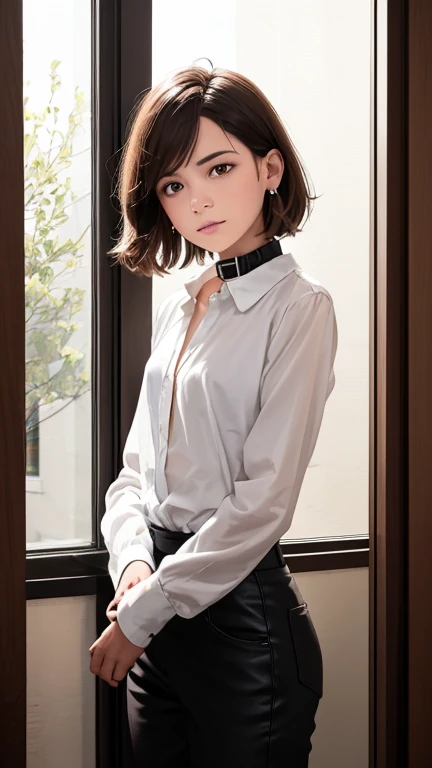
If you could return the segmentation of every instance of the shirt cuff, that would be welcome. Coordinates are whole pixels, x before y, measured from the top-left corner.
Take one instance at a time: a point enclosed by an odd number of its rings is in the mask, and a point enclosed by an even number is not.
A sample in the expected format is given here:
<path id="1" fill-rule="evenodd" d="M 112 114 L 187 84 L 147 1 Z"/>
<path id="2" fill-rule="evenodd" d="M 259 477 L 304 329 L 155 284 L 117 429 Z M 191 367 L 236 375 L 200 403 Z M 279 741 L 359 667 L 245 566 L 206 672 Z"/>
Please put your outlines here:
<path id="1" fill-rule="evenodd" d="M 161 588 L 157 570 L 146 579 L 129 588 L 120 601 L 117 608 L 117 621 L 121 630 L 128 640 L 137 646 L 145 648 L 150 643 L 153 636 L 158 633 L 169 620 L 177 613 Z"/>
<path id="2" fill-rule="evenodd" d="M 133 544 L 124 549 L 121 553 L 117 561 L 116 574 L 114 585 L 116 590 L 126 567 L 135 561 L 144 561 L 150 566 L 153 572 L 156 570 L 156 565 L 152 556 L 144 545 L 140 544 Z"/>

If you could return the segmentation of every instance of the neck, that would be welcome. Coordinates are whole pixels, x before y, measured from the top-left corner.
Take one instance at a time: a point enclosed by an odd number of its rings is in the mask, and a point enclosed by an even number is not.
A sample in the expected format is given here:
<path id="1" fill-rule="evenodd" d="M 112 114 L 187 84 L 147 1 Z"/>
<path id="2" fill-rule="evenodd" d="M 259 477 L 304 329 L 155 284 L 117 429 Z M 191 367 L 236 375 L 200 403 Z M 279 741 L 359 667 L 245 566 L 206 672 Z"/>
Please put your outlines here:
<path id="1" fill-rule="evenodd" d="M 236 243 L 231 246 L 219 254 L 221 260 L 230 259 L 244 255 L 253 251 L 269 243 L 273 239 L 270 237 L 260 237 L 250 241 L 240 246 Z"/>
<path id="2" fill-rule="evenodd" d="M 255 226 L 249 230 L 238 240 L 228 248 L 218 254 L 221 260 L 230 259 L 244 255 L 267 244 L 272 238 L 265 234 L 257 235 L 256 232 L 263 229 L 263 222 L 259 221 L 259 226 Z"/>

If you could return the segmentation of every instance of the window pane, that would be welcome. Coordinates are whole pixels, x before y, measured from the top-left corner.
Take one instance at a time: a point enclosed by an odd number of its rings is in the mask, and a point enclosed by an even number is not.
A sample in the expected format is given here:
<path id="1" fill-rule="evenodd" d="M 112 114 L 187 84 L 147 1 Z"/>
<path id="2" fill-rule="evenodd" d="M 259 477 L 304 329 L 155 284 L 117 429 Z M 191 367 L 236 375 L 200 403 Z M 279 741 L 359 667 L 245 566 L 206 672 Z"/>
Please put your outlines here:
<path id="1" fill-rule="evenodd" d="M 69 546 L 91 542 L 92 519 L 91 496 L 92 437 L 91 408 L 91 278 L 91 93 L 91 0 L 56 3 L 51 0 L 24 0 L 24 117 L 26 364 L 26 504 L 28 548 Z"/>
<path id="2" fill-rule="evenodd" d="M 168 0 L 153 5 L 153 84 L 175 69 L 192 64 L 194 60 L 206 55 L 215 67 L 225 67 L 246 75 L 264 91 L 282 118 L 312 182 L 312 193 L 318 196 L 303 232 L 283 240 L 284 249 L 291 253 L 304 271 L 329 289 L 335 304 L 339 333 L 339 343 L 335 366 L 336 386 L 327 403 L 320 434 L 303 483 L 288 539 L 368 534 L 369 493 L 369 339 L 370 145 L 370 57 L 371 3 L 347 3 L 342 0 L 300 2 L 277 0 L 269 4 L 256 0 L 222 0 L 218 3 Z M 200 268 L 193 264 L 186 270 L 174 269 L 170 278 L 153 277 L 153 300 L 154 314 L 162 298 L 179 287 Z M 210 67 L 204 59 L 197 63 Z"/>

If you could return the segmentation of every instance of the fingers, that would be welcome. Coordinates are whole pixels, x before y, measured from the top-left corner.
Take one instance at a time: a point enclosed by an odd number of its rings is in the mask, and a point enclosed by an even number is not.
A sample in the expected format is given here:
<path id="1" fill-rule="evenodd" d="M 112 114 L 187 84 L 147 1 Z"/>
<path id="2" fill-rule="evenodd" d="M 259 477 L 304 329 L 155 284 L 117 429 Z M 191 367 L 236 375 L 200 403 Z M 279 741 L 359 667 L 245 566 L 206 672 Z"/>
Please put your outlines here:
<path id="1" fill-rule="evenodd" d="M 89 649 L 91 655 L 90 668 L 90 672 L 96 675 L 113 687 L 117 687 L 123 679 L 134 666 L 137 656 L 134 646 L 126 639 L 117 624 L 110 624 L 102 633 L 101 635 Z"/>
<path id="2" fill-rule="evenodd" d="M 105 656 L 99 670 L 99 677 L 113 687 L 118 687 L 119 682 L 121 679 L 118 675 L 114 674 L 114 670 L 116 665 L 115 660 L 107 656 Z"/>
<path id="3" fill-rule="evenodd" d="M 97 650 L 93 653 L 90 667 L 90 671 L 99 676 L 103 680 L 113 687 L 117 687 L 118 685 L 127 675 L 133 668 L 133 665 L 129 667 L 125 666 L 123 662 L 116 662 Z"/>
<path id="4" fill-rule="evenodd" d="M 120 592 L 118 591 L 116 592 L 114 597 L 109 604 L 106 611 L 106 616 L 111 622 L 116 620 L 116 607 L 122 598 L 125 594 L 127 590 L 131 588 L 137 584 L 142 580 L 140 576 L 136 576 L 128 582 Z"/>
<path id="5" fill-rule="evenodd" d="M 104 656 L 104 654 L 97 646 L 93 651 L 93 645 L 90 649 L 91 656 L 91 660 L 89 668 L 92 673 L 96 675 L 99 673 Z"/>
<path id="6" fill-rule="evenodd" d="M 106 610 L 106 615 L 109 620 L 112 621 L 116 620 L 117 616 L 117 607 L 120 601 L 126 592 L 126 588 L 119 593 L 118 592 L 110 602 Z"/>
<path id="7" fill-rule="evenodd" d="M 96 648 L 93 653 L 90 665 L 90 671 L 94 674 L 99 676 L 103 680 L 113 687 L 118 687 L 119 681 L 123 678 L 114 673 L 115 664 L 115 660 L 111 659 L 100 649 Z"/>
<path id="8" fill-rule="evenodd" d="M 107 618 L 112 622 L 117 620 L 117 611 L 116 607 L 110 610 L 108 606 L 106 613 Z"/>
<path id="9" fill-rule="evenodd" d="M 118 602 L 119 604 L 121 598 L 120 597 L 118 598 L 114 598 L 109 604 L 106 610 L 106 615 L 109 620 L 112 621 L 116 620 L 117 616 L 117 610 Z"/>
<path id="10" fill-rule="evenodd" d="M 140 575 L 137 575 L 132 578 L 130 578 L 127 582 L 122 584 L 121 581 L 118 587 L 118 590 L 121 586 L 121 590 L 120 592 L 116 592 L 115 597 L 115 598 L 123 596 L 127 590 L 131 588 L 143 580 Z"/>
<path id="11" fill-rule="evenodd" d="M 130 587 L 127 587 L 120 592 L 116 592 L 113 598 L 109 604 L 105 612 L 106 617 L 111 621 L 115 621 L 117 617 L 117 607 L 119 603 L 126 591 Z"/>
<path id="12" fill-rule="evenodd" d="M 128 667 L 124 665 L 121 661 L 118 661 L 114 669 L 112 676 L 113 679 L 121 682 L 125 678 L 132 667 Z"/>

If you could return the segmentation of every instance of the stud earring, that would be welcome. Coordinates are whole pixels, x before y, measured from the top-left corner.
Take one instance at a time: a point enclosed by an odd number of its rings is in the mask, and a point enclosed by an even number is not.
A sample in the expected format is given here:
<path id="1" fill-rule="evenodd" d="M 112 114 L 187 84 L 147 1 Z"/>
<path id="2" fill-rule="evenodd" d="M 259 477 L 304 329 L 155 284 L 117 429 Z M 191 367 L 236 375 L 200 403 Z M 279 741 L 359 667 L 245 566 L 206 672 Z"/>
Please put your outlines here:
<path id="1" fill-rule="evenodd" d="M 271 195 L 273 195 L 278 194 L 277 189 L 270 189 L 269 191 Z"/>

